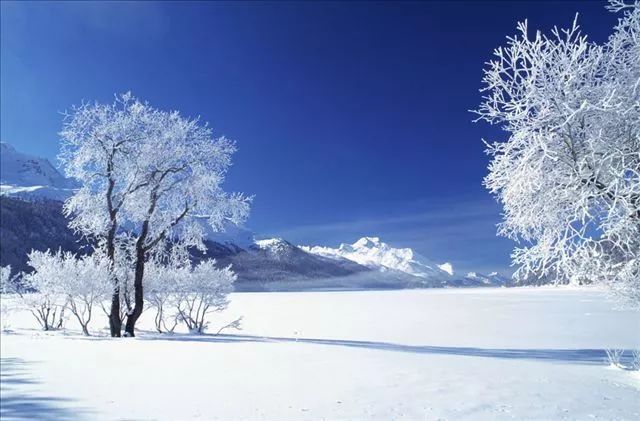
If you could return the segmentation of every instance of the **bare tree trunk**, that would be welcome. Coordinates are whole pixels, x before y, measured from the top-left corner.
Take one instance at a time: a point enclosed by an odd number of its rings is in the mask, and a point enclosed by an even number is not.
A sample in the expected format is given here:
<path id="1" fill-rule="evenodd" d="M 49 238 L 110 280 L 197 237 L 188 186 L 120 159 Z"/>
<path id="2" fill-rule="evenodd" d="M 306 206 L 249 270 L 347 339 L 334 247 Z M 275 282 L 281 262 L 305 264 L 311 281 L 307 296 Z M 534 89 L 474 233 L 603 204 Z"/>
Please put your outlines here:
<path id="1" fill-rule="evenodd" d="M 155 318 L 155 321 L 156 329 L 159 333 L 163 333 L 162 327 L 163 313 L 163 304 L 161 303 L 157 303 L 157 310 Z"/>
<path id="2" fill-rule="evenodd" d="M 115 186 L 115 181 L 113 177 L 113 162 L 115 153 L 115 149 L 109 154 L 107 164 L 108 184 L 108 188 L 106 196 L 110 222 L 110 227 L 107 236 L 107 256 L 109 260 L 111 270 L 115 269 L 115 238 L 118 225 L 117 222 L 117 215 L 118 209 L 114 206 L 113 199 L 113 193 Z M 120 287 L 118 279 L 115 275 L 113 278 L 114 286 L 111 303 L 111 310 L 109 316 L 109 324 L 111 337 L 121 337 L 121 332 L 122 322 L 120 316 Z"/>
<path id="3" fill-rule="evenodd" d="M 144 270 L 145 264 L 146 251 L 144 247 L 148 231 L 148 221 L 144 221 L 140 236 L 136 244 L 136 261 L 134 281 L 134 308 L 128 315 L 125 328 L 125 336 L 130 337 L 135 337 L 135 324 L 142 313 L 144 304 L 143 285 Z"/>
<path id="4" fill-rule="evenodd" d="M 119 288 L 117 285 L 114 290 L 114 294 L 112 295 L 111 306 L 111 310 L 109 316 L 109 324 L 111 337 L 121 337 L 121 329 L 122 323 L 120 317 L 120 299 Z"/>
<path id="5" fill-rule="evenodd" d="M 120 315 L 120 288 L 118 279 L 114 275 L 113 279 L 114 283 L 114 288 L 111 301 L 111 308 L 109 316 L 109 324 L 111 337 L 121 337 L 121 331 L 122 323 Z M 115 266 L 115 235 L 117 227 L 115 221 L 115 217 L 112 217 L 112 224 L 107 237 L 107 254 L 110 264 L 112 270 Z"/>

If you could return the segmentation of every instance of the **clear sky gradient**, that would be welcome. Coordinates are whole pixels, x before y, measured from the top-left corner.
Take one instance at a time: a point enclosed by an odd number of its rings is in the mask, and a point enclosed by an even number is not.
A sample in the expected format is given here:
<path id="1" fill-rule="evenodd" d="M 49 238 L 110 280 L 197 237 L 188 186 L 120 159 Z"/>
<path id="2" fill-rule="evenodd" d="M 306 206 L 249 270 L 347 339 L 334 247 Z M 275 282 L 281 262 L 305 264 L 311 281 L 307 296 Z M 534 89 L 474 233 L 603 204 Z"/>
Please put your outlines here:
<path id="1" fill-rule="evenodd" d="M 422 3 L 264 2 L 140 2 L 1 2 L 1 138 L 22 151 L 53 159 L 57 153 L 62 111 L 83 100 L 111 101 L 113 93 L 128 91 L 160 108 L 175 109 L 210 122 L 217 133 L 235 139 L 239 148 L 226 188 L 256 195 L 248 227 L 265 236 L 281 236 L 297 244 L 335 245 L 373 234 L 394 245 L 411 247 L 436 261 L 452 261 L 456 270 L 508 271 L 511 241 L 494 237 L 500 209 L 481 185 L 488 161 L 480 138 L 503 139 L 506 135 L 495 127 L 472 123 L 473 115 L 467 112 L 479 104 L 483 63 L 491 58 L 491 52 L 515 31 L 517 21 L 528 18 L 530 30 L 570 25 L 577 11 L 584 32 L 596 41 L 603 41 L 618 18 L 604 9 L 605 2 L 426 2 Z"/>

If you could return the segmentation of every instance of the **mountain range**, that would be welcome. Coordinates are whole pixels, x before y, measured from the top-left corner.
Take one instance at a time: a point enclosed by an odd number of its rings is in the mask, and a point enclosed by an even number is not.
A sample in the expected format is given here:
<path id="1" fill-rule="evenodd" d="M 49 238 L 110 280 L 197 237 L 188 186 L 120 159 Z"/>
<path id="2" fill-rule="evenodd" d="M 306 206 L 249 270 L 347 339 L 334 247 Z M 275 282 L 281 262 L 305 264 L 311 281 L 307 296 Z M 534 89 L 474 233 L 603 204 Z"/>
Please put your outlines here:
<path id="1" fill-rule="evenodd" d="M 510 284 L 511 280 L 496 273 L 485 275 L 476 273 L 456 274 L 451 263 L 437 263 L 416 253 L 411 248 L 394 248 L 377 237 L 364 237 L 351 244 L 344 243 L 336 248 L 321 246 L 298 246 L 280 238 L 261 238 L 249 230 L 229 224 L 223 232 L 208 232 L 206 241 L 207 253 L 193 252 L 194 259 L 214 258 L 222 265 L 231 265 L 238 275 L 236 289 L 243 291 L 331 289 L 503 286 Z M 30 156 L 19 152 L 9 144 L 2 142 L 0 152 L 0 265 L 11 264 L 14 271 L 27 270 L 26 255 L 31 249 L 43 250 L 60 248 L 76 252 L 89 249 L 67 226 L 62 211 L 62 201 L 71 195 L 76 184 L 62 175 L 47 159 Z"/>

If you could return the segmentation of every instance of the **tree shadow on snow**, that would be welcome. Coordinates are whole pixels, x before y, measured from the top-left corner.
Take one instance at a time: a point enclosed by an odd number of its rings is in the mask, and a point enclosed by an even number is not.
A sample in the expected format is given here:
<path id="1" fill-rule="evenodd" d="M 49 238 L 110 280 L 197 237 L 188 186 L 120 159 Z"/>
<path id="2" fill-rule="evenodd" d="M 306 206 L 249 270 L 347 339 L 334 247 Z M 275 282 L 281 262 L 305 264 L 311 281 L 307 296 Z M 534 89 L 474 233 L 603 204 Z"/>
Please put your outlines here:
<path id="1" fill-rule="evenodd" d="M 61 398 L 31 395 L 20 390 L 21 386 L 38 384 L 33 378 L 29 377 L 26 362 L 18 358 L 0 358 L 0 420 L 41 420 L 45 421 L 62 420 L 77 420 L 84 411 L 62 407 L 72 400 Z"/>
<path id="2" fill-rule="evenodd" d="M 270 343 L 288 343 L 295 342 L 299 343 L 371 349 L 376 350 L 421 354 L 446 355 L 521 360 L 545 361 L 557 363 L 567 363 L 597 365 L 609 365 L 605 349 L 512 349 L 438 346 L 407 345 L 394 343 L 352 340 L 312 338 L 270 337 L 230 334 L 202 335 L 172 334 L 173 335 L 165 335 L 142 336 L 138 339 L 147 340 L 156 340 L 224 343 L 259 342 Z M 621 363 L 629 362 L 632 357 L 627 351 L 623 356 Z"/>

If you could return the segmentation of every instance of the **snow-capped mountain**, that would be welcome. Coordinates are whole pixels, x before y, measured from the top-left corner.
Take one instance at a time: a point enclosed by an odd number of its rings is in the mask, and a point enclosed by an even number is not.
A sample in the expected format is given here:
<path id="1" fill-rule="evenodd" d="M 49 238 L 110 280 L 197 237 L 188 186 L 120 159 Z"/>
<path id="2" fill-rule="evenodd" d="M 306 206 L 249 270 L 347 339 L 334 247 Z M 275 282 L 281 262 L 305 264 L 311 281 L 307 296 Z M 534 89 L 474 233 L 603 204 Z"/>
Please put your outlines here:
<path id="1" fill-rule="evenodd" d="M 5 142 L 0 142 L 0 194 L 28 199 L 37 198 L 44 198 L 58 200 L 64 200 L 70 195 L 76 186 L 73 181 L 64 177 L 47 159 L 33 156 L 19 152 L 12 146 Z"/>
<path id="2" fill-rule="evenodd" d="M 239 247 L 233 243 L 222 244 L 208 241 L 207 257 L 213 257 L 222 265 L 232 265 L 233 270 L 238 274 L 236 289 L 241 290 L 280 290 L 330 288 L 366 288 L 372 286 L 370 277 L 362 276 L 372 271 L 368 268 L 346 259 L 331 259 L 309 253 L 279 237 L 270 239 L 256 240 L 247 247 Z"/>
<path id="3" fill-rule="evenodd" d="M 314 246 L 302 246 L 301 248 L 309 253 L 332 258 L 342 258 L 350 260 L 367 267 L 383 272 L 394 271 L 420 278 L 436 281 L 446 282 L 451 280 L 453 270 L 450 264 L 439 265 L 416 253 L 410 248 L 394 248 L 383 242 L 377 237 L 364 237 L 352 244 L 342 244 L 337 248 Z"/>
<path id="4" fill-rule="evenodd" d="M 437 265 L 440 269 L 452 275 L 454 274 L 452 264 L 448 262 L 445 263 Z"/>
<path id="5" fill-rule="evenodd" d="M 485 275 L 474 272 L 470 272 L 465 275 L 461 275 L 454 273 L 453 265 L 449 262 L 438 264 L 416 253 L 411 248 L 395 248 L 383 242 L 377 237 L 364 237 L 352 244 L 342 244 L 337 248 L 317 246 L 300 246 L 302 250 L 321 256 L 337 259 L 347 259 L 376 271 L 385 273 L 385 276 L 403 274 L 405 280 L 413 278 L 412 286 L 418 286 L 443 287 L 504 286 L 509 283 L 509 279 L 500 275 L 496 272 Z"/>

